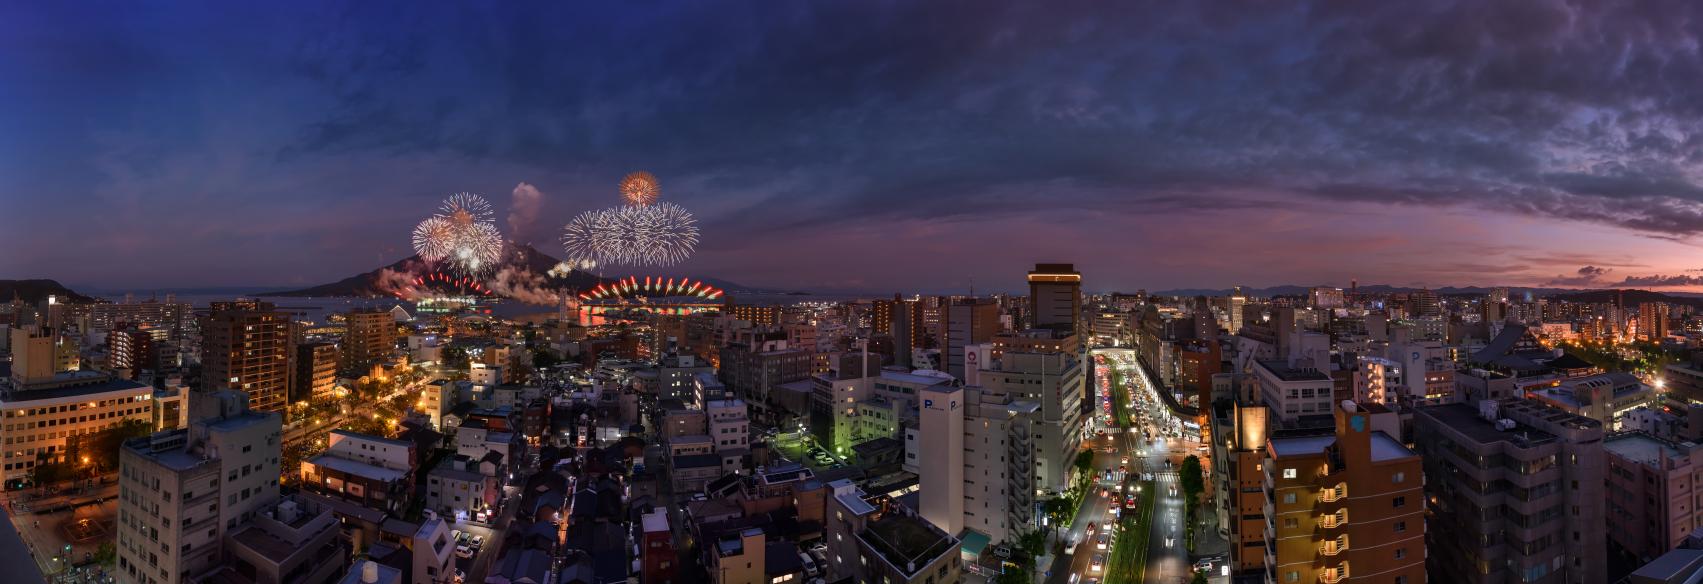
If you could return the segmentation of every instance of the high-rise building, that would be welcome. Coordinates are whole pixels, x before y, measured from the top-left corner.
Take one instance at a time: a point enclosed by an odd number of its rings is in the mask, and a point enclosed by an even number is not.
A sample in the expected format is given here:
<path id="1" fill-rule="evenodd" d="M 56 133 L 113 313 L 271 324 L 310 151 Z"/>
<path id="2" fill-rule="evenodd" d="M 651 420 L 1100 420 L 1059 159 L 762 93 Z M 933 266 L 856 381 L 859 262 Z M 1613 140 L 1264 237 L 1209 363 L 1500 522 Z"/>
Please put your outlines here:
<path id="1" fill-rule="evenodd" d="M 1409 305 L 1409 316 L 1416 318 L 1429 318 L 1441 316 L 1442 312 L 1439 296 L 1436 292 L 1428 289 L 1423 289 L 1416 291 L 1410 292 L 1408 297 Z"/>
<path id="2" fill-rule="evenodd" d="M 390 311 L 379 309 L 349 311 L 346 316 L 347 329 L 339 352 L 343 362 L 342 368 L 346 375 L 356 377 L 365 374 L 376 364 L 387 363 L 393 359 L 396 347 L 396 323 Z"/>
<path id="3" fill-rule="evenodd" d="M 296 370 L 291 391 L 288 398 L 290 402 L 317 401 L 325 398 L 334 390 L 337 376 L 338 360 L 338 346 L 328 342 L 315 342 L 297 345 L 295 362 Z"/>
<path id="4" fill-rule="evenodd" d="M 1081 274 L 1075 270 L 1073 264 L 1036 264 L 1034 270 L 1028 272 L 1027 279 L 1029 286 L 1029 323 L 1032 328 L 1047 328 L 1063 331 L 1080 336 L 1081 319 Z"/>
<path id="5" fill-rule="evenodd" d="M 275 310 L 273 304 L 250 300 L 241 300 L 232 302 L 213 302 L 200 327 L 203 334 L 202 357 L 204 391 L 228 389 L 241 390 L 249 396 L 249 407 L 260 412 L 284 412 L 294 373 L 294 344 L 289 313 Z"/>
<path id="6" fill-rule="evenodd" d="M 1703 495 L 1703 485 L 1696 480 L 1698 472 L 1703 472 L 1703 447 L 1689 442 L 1679 443 L 1663 440 L 1641 432 L 1627 432 L 1608 436 L 1602 441 L 1607 463 L 1605 477 L 1608 482 L 1605 515 L 1607 522 L 1609 539 L 1629 555 L 1647 562 L 1679 546 L 1694 529 L 1703 524 L 1703 508 L 1696 505 Z"/>
<path id="7" fill-rule="evenodd" d="M 1230 544 L 1229 563 L 1233 577 L 1263 574 L 1266 548 L 1264 544 L 1265 525 L 1263 510 L 1265 504 L 1263 463 L 1269 438 L 1268 409 L 1262 406 L 1247 406 L 1228 400 L 1221 404 L 1214 404 L 1210 436 L 1219 437 L 1213 441 L 1211 455 L 1214 500 L 1221 532 Z"/>
<path id="8" fill-rule="evenodd" d="M 1268 443 L 1264 464 L 1265 490 L 1265 582 L 1334 582 L 1376 575 L 1376 581 L 1420 583 L 1426 581 L 1427 531 L 1421 458 L 1398 440 L 1401 422 L 1396 414 L 1380 406 L 1362 407 L 1349 400 L 1335 407 L 1335 435 L 1271 437 Z"/>
<path id="9" fill-rule="evenodd" d="M 191 401 L 193 423 L 186 429 L 163 432 L 126 442 L 120 454 L 121 471 L 117 536 L 118 566 L 114 573 L 119 582 L 138 584 L 186 582 L 228 564 L 223 539 L 279 498 L 281 419 L 275 414 L 250 411 L 241 392 L 220 391 L 196 395 Z"/>
<path id="10" fill-rule="evenodd" d="M 1670 307 L 1666 303 L 1654 302 L 1646 302 L 1639 305 L 1638 318 L 1638 335 L 1651 340 L 1660 340 L 1668 336 L 1670 331 L 1669 324 Z"/>
<path id="11" fill-rule="evenodd" d="M 961 532 L 964 521 L 964 395 L 963 388 L 945 384 L 927 387 L 920 392 L 919 429 L 926 438 L 919 440 L 918 465 L 922 471 L 919 481 L 920 513 L 923 518 L 947 533 L 955 534 Z"/>
<path id="12" fill-rule="evenodd" d="M 1530 400 L 1516 398 L 1497 401 L 1482 400 L 1477 408 L 1461 403 L 1417 408 L 1413 417 L 1414 441 L 1423 456 L 1430 514 L 1427 548 L 1430 572 L 1439 581 L 1464 583 L 1521 582 L 1595 583 L 1607 581 L 1603 429 L 1600 422 L 1554 409 Z"/>
<path id="13" fill-rule="evenodd" d="M 976 383 L 991 393 L 1007 395 L 1011 399 L 1040 405 L 1031 434 L 1035 451 L 1033 469 L 1036 487 L 1062 492 L 1067 488 L 1072 462 L 1081 445 L 1083 429 L 1088 418 L 1082 405 L 1087 398 L 1084 367 L 1074 351 L 1007 349 L 998 357 L 975 372 Z M 1053 335 L 1065 335 L 1060 341 L 1067 347 L 1077 346 L 1074 337 L 1065 333 L 1047 332 Z"/>
<path id="14" fill-rule="evenodd" d="M 1326 309 L 1342 308 L 1346 304 L 1343 290 L 1339 288 L 1329 287 L 1312 287 L 1309 292 L 1312 308 Z"/>
<path id="15" fill-rule="evenodd" d="M 1247 303 L 1247 298 L 1243 292 L 1242 287 L 1236 286 L 1229 298 L 1229 316 L 1231 325 L 1230 334 L 1238 334 L 1244 322 L 1244 309 Z"/>
<path id="16" fill-rule="evenodd" d="M 998 308 L 993 302 L 977 299 L 963 299 L 944 307 L 944 343 L 946 371 L 959 379 L 965 379 L 965 346 L 989 342 L 999 330 Z"/>

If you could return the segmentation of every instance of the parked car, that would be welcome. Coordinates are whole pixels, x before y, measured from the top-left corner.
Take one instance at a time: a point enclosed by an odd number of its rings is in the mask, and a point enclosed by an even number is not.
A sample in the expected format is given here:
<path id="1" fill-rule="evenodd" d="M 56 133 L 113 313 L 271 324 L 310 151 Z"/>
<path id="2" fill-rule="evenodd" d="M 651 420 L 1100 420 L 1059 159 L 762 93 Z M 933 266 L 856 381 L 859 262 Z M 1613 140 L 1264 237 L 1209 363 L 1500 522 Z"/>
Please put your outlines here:
<path id="1" fill-rule="evenodd" d="M 455 554 L 457 558 L 468 559 L 472 558 L 474 554 L 472 548 L 465 544 L 458 544 L 455 549 Z"/>
<path id="2" fill-rule="evenodd" d="M 485 540 L 483 536 L 474 535 L 471 540 L 470 547 L 476 552 L 481 549 L 483 544 Z"/>
<path id="3" fill-rule="evenodd" d="M 1103 570 L 1105 562 L 1105 556 L 1102 554 L 1096 554 L 1091 561 L 1091 570 L 1095 572 L 1099 572 Z"/>

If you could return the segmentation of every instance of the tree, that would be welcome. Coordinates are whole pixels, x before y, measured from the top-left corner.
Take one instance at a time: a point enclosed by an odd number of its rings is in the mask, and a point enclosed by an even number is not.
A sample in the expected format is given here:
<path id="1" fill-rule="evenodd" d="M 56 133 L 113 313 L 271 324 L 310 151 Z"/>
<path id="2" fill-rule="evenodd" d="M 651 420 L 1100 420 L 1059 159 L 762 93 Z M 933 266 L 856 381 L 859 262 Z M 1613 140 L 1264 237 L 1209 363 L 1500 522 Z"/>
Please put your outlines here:
<path id="1" fill-rule="evenodd" d="M 1179 471 L 1179 480 L 1188 499 L 1191 503 L 1204 491 L 1204 479 L 1199 458 L 1194 455 L 1190 455 L 1184 459 Z"/>
<path id="2" fill-rule="evenodd" d="M 1092 470 L 1093 464 L 1094 454 L 1091 449 L 1083 449 L 1076 457 L 1073 464 L 1079 473 L 1086 474 Z"/>
<path id="3" fill-rule="evenodd" d="M 39 489 L 45 492 L 49 488 L 64 480 L 70 476 L 70 470 L 64 463 L 58 462 L 43 455 L 38 455 L 36 463 L 30 470 L 29 475 L 31 482 L 35 483 Z"/>
<path id="4" fill-rule="evenodd" d="M 550 349 L 541 347 L 533 349 L 533 367 L 539 371 L 548 371 L 561 361 Z"/>
<path id="5" fill-rule="evenodd" d="M 96 468 L 103 471 L 118 468 L 121 451 L 124 443 L 133 438 L 147 436 L 152 433 L 153 427 L 150 423 L 135 419 L 126 419 L 100 432 L 92 437 L 89 455 Z"/>
<path id="6" fill-rule="evenodd" d="M 111 566 L 116 560 L 116 549 L 114 544 L 110 542 L 106 542 L 99 545 L 93 555 L 93 560 L 98 564 L 106 566 Z"/>
<path id="7" fill-rule="evenodd" d="M 466 369 L 469 365 L 469 358 L 465 349 L 457 346 L 450 346 L 443 349 L 442 354 L 442 362 L 445 367 L 451 369 Z"/>

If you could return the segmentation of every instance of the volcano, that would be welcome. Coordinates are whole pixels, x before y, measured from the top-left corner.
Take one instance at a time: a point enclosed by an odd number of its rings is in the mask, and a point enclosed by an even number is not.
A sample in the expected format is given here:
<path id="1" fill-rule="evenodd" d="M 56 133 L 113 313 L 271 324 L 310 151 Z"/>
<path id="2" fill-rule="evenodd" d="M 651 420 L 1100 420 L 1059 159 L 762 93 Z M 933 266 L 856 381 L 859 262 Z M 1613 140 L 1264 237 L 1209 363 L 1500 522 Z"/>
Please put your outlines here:
<path id="1" fill-rule="evenodd" d="M 571 293 L 591 289 L 602 283 L 615 281 L 577 270 L 563 276 L 549 276 L 550 270 L 558 264 L 559 260 L 526 244 L 511 244 L 504 252 L 502 261 L 484 278 L 480 287 L 488 290 L 492 295 L 508 297 L 517 295 L 505 292 L 509 287 L 494 285 L 497 280 L 518 280 L 518 278 L 502 278 L 503 274 L 523 274 L 524 279 L 541 287 L 565 293 Z M 399 287 L 440 272 L 443 266 L 426 262 L 415 255 L 386 266 L 330 283 L 299 290 L 266 294 L 266 296 L 293 297 L 361 297 L 366 298 L 392 296 Z"/>

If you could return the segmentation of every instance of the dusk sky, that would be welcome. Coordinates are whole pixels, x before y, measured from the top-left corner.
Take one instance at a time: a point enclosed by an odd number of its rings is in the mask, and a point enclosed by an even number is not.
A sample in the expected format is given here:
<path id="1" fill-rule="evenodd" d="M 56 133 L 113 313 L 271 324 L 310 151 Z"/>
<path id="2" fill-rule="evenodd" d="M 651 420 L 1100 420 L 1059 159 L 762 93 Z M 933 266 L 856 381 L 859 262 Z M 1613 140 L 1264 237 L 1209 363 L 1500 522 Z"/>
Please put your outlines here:
<path id="1" fill-rule="evenodd" d="M 96 289 L 312 285 L 335 280 L 409 256 L 409 231 L 451 192 L 485 193 L 507 235 L 558 256 L 557 229 L 580 211 L 616 204 L 620 177 L 641 168 L 660 177 L 663 197 L 698 214 L 703 240 L 694 258 L 666 271 L 788 289 L 898 291 L 1016 290 L 1033 262 L 1075 262 L 1091 291 L 1302 284 L 1642 286 L 1694 291 L 1703 277 L 1703 3 L 1599 2 L 853 2 L 573 2 L 275 3 L 5 3 L 0 17 L 0 278 L 50 278 Z M 505 222 L 521 182 L 543 193 L 539 214 Z"/>

